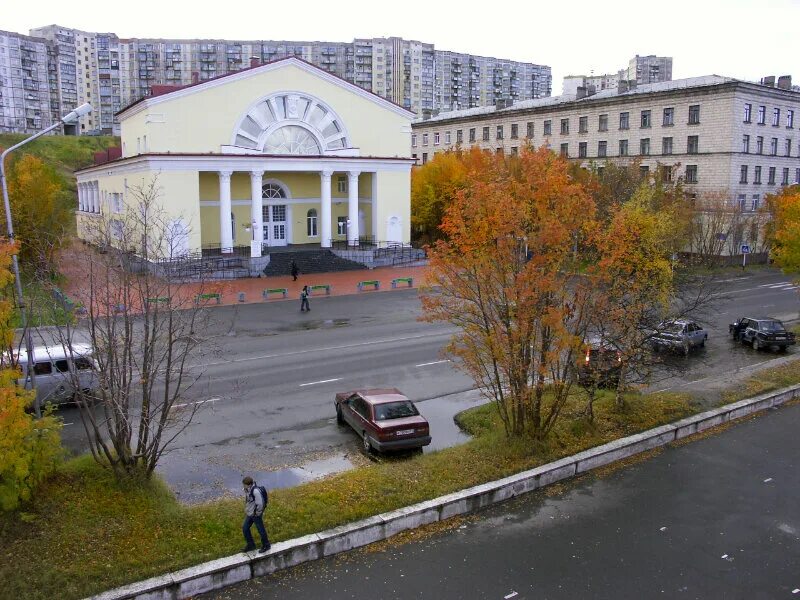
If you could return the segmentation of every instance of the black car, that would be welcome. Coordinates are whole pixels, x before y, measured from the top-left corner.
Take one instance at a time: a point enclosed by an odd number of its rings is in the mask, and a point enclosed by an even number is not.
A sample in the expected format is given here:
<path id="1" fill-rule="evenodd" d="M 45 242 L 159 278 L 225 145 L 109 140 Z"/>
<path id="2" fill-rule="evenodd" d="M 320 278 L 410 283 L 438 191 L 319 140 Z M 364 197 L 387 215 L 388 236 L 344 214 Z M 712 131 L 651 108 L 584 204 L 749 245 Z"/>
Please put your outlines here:
<path id="1" fill-rule="evenodd" d="M 588 387 L 594 386 L 599 387 L 614 387 L 618 385 L 621 366 L 621 354 L 614 344 L 600 337 L 595 336 L 585 340 L 583 353 L 577 365 L 578 382 L 581 386 Z"/>
<path id="2" fill-rule="evenodd" d="M 743 317 L 729 325 L 729 331 L 734 340 L 740 341 L 744 344 L 750 344 L 755 349 L 776 347 L 783 351 L 789 346 L 796 344 L 795 333 L 787 331 L 781 320 L 769 317 Z"/>

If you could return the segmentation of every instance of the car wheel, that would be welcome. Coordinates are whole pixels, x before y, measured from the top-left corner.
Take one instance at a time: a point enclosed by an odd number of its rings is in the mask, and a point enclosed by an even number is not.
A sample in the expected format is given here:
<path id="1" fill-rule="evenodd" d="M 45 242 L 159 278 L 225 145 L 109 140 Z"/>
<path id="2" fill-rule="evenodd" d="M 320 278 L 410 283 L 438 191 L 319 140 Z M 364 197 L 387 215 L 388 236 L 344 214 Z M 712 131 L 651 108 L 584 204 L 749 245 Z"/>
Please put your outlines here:
<path id="1" fill-rule="evenodd" d="M 752 346 L 753 350 L 759 350 L 761 346 L 757 339 L 754 337 L 752 341 Z"/>
<path id="2" fill-rule="evenodd" d="M 341 408 L 338 404 L 336 407 L 336 416 L 337 424 L 342 425 L 344 424 L 344 421 L 342 413 Z"/>
<path id="3" fill-rule="evenodd" d="M 368 434 L 365 430 L 362 434 L 362 443 L 364 451 L 367 455 L 372 454 L 372 446 L 369 440 Z"/>
<path id="4" fill-rule="evenodd" d="M 700 347 L 704 347 L 706 342 L 706 341 L 705 337 L 702 341 L 701 339 Z"/>

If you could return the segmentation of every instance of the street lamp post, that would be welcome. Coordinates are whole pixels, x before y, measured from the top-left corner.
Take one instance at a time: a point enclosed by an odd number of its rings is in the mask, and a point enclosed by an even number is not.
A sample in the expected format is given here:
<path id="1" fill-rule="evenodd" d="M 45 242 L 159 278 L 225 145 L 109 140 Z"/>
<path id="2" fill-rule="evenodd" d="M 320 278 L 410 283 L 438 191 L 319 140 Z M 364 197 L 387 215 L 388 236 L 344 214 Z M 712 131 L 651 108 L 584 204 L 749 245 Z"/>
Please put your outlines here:
<path id="1" fill-rule="evenodd" d="M 2 191 L 7 224 L 7 235 L 10 243 L 14 243 L 14 235 L 5 168 L 5 162 L 6 156 L 15 150 L 64 124 L 72 123 L 93 110 L 90 103 L 84 103 L 63 117 L 56 123 L 10 147 L 0 155 L 0 182 L 2 186 Z M 36 395 L 33 347 L 31 334 L 27 326 L 27 318 L 19 270 L 17 254 L 15 250 L 12 256 L 12 266 L 16 284 L 17 303 L 19 307 L 25 339 L 27 358 L 26 381 L 29 376 L 31 383 L 31 388 Z M 34 400 L 34 407 L 37 418 L 41 418 L 41 411 L 40 402 L 37 395 Z"/>

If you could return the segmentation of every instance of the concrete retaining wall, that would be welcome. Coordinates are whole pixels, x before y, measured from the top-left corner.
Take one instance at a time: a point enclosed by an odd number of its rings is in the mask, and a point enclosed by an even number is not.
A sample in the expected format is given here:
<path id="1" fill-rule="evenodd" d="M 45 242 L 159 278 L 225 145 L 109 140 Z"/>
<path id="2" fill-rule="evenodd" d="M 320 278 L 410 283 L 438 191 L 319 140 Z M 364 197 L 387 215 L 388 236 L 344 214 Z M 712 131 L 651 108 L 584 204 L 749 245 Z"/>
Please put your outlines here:
<path id="1" fill-rule="evenodd" d="M 672 442 L 740 417 L 780 405 L 794 398 L 800 398 L 800 384 L 788 388 L 741 401 L 596 447 L 572 456 L 511 476 L 325 531 L 273 544 L 269 553 L 260 556 L 254 552 L 234 555 L 115 589 L 96 596 L 93 600 L 179 600 L 283 569 L 386 539 L 401 532 L 474 511 L 611 463 Z"/>

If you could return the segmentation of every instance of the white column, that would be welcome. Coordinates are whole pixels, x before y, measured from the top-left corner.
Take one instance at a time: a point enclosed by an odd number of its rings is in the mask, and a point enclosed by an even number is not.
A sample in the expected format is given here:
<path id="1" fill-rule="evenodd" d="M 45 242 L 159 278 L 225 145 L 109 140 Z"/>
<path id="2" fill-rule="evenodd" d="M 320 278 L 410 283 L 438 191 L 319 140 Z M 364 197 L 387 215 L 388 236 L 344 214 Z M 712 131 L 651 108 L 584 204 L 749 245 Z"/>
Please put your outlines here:
<path id="1" fill-rule="evenodd" d="M 347 234 L 348 244 L 353 246 L 358 245 L 359 235 L 359 215 L 358 210 L 359 190 L 358 181 L 360 172 L 351 170 L 348 174 L 348 225 Z"/>
<path id="2" fill-rule="evenodd" d="M 100 213 L 100 199 L 99 182 L 96 181 L 92 183 L 92 212 L 96 213 Z"/>
<path id="3" fill-rule="evenodd" d="M 231 171 L 220 171 L 218 174 L 219 178 L 220 192 L 220 245 L 222 253 L 232 253 L 233 241 L 231 225 Z"/>
<path id="4" fill-rule="evenodd" d="M 333 174 L 333 170 L 323 170 L 321 173 L 321 209 L 320 213 L 321 235 L 321 247 L 327 248 L 331 247 L 331 178 Z"/>
<path id="5" fill-rule="evenodd" d="M 84 195 L 85 197 L 84 188 L 84 184 L 79 182 L 78 187 L 79 212 L 84 210 Z"/>
<path id="6" fill-rule="evenodd" d="M 253 227 L 251 247 L 251 257 L 260 257 L 262 254 L 262 242 L 264 238 L 262 202 L 262 193 L 263 171 L 251 171 L 250 175 L 251 179 L 251 227 Z"/>

